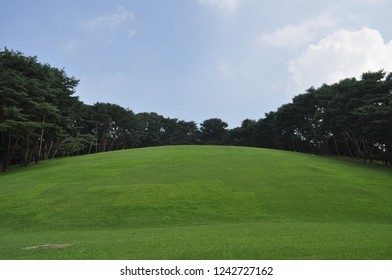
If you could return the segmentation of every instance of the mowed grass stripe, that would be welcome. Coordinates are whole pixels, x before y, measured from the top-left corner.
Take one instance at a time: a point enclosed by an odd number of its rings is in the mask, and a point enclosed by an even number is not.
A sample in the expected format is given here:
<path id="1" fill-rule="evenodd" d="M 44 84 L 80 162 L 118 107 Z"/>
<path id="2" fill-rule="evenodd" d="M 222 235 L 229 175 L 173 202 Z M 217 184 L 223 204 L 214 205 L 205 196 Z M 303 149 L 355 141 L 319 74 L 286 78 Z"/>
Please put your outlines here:
<path id="1" fill-rule="evenodd" d="M 128 150 L 46 161 L 26 169 L 15 169 L 0 176 L 0 233 L 3 237 L 0 241 L 0 258 L 38 258 L 103 259 L 107 258 L 182 259 L 226 258 L 321 259 L 347 258 L 352 259 L 387 259 L 392 257 L 392 205 L 392 174 L 390 169 L 342 160 L 274 150 L 236 147 L 193 146 L 171 146 Z M 54 250 L 43 248 L 27 252 L 19 249 L 40 243 L 71 243 L 76 245 L 67 248 Z M 175 249 L 176 245 L 188 243 L 188 250 Z M 273 253 L 273 248 L 279 249 L 279 253 Z M 112 248 L 103 250 L 109 243 Z"/>
<path id="2" fill-rule="evenodd" d="M 2 259 L 69 259 L 133 259 L 137 260 L 158 259 L 207 259 L 317 259 L 321 260 L 330 259 L 391 259 L 392 244 L 391 225 L 355 223 L 340 224 L 328 223 L 263 222 L 247 224 L 226 224 L 197 226 L 132 229 L 94 230 L 47 231 L 14 233 L 2 235 L 2 239 L 0 255 Z M 65 244 L 72 246 L 62 249 L 54 249 L 40 248 L 32 250 L 25 250 L 24 248 L 41 244 Z"/>

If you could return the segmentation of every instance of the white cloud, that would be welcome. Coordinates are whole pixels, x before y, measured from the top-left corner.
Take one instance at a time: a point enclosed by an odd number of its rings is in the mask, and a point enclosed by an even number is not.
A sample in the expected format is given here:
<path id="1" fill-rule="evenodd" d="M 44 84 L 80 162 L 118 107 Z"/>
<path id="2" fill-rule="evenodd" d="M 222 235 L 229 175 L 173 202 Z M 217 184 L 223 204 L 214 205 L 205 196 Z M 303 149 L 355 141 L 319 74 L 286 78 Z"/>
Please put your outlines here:
<path id="1" fill-rule="evenodd" d="M 120 5 L 113 14 L 103 15 L 82 22 L 80 25 L 84 32 L 83 37 L 69 40 L 63 47 L 63 51 L 68 51 L 78 49 L 78 48 L 91 46 L 92 44 L 107 47 L 113 44 L 118 37 L 116 33 L 122 32 L 123 37 L 131 39 L 136 35 L 136 30 L 130 27 L 131 21 L 135 19 L 135 16 L 129 11 Z"/>
<path id="2" fill-rule="evenodd" d="M 231 15 L 236 13 L 239 7 L 239 1 L 241 0 L 198 0 L 201 5 L 209 5 L 228 15 Z"/>
<path id="3" fill-rule="evenodd" d="M 392 70 L 392 41 L 386 43 L 379 31 L 365 27 L 359 31 L 341 30 L 337 31 L 327 36 L 316 44 L 308 46 L 302 54 L 297 58 L 290 61 L 289 66 L 290 79 L 289 84 L 289 93 L 295 95 L 300 93 L 312 86 L 317 87 L 324 83 L 331 84 L 345 78 L 355 77 L 359 78 L 362 73 L 369 71 L 376 71 L 382 69 L 388 72 Z"/>
<path id="4" fill-rule="evenodd" d="M 338 21 L 326 14 L 317 18 L 311 19 L 297 25 L 290 24 L 278 29 L 271 33 L 266 33 L 261 36 L 260 43 L 264 42 L 274 46 L 291 48 L 296 47 L 307 44 L 311 42 L 316 39 L 320 31 L 333 27 L 337 25 Z"/>
<path id="5" fill-rule="evenodd" d="M 118 7 L 115 13 L 109 15 L 99 16 L 93 19 L 86 21 L 82 23 L 83 28 L 94 31 L 94 30 L 98 30 L 100 31 L 104 30 L 113 31 L 117 30 L 122 24 L 130 20 L 134 19 L 134 15 L 131 12 L 120 6 L 121 7 Z"/>

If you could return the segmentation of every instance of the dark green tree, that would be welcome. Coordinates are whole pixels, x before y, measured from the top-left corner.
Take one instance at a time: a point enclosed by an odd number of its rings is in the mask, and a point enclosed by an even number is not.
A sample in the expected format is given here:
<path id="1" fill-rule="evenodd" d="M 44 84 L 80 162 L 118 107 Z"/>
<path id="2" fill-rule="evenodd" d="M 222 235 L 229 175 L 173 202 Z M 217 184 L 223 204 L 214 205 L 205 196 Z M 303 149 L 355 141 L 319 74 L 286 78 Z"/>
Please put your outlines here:
<path id="1" fill-rule="evenodd" d="M 257 121 L 249 119 L 246 119 L 242 121 L 241 127 L 235 128 L 230 130 L 229 133 L 229 138 L 228 143 L 232 145 L 245 146 L 252 147 L 256 146 L 256 141 L 255 137 Z"/>
<path id="2" fill-rule="evenodd" d="M 140 140 L 139 146 L 144 147 L 153 146 L 157 146 L 162 145 L 161 137 L 165 132 L 163 125 L 163 121 L 164 117 L 153 112 L 149 113 L 143 112 L 145 113 L 138 113 L 136 116 L 138 124 L 138 133 Z"/>
<path id="3" fill-rule="evenodd" d="M 226 142 L 228 136 L 228 132 L 227 130 L 228 124 L 220 119 L 218 118 L 212 118 L 204 121 L 201 124 L 200 130 L 201 134 L 201 140 L 203 144 L 220 145 L 224 145 Z"/>
<path id="4" fill-rule="evenodd" d="M 0 169 L 5 170 L 9 164 L 19 162 L 21 166 L 25 166 L 33 160 L 37 162 L 41 159 L 50 145 L 47 144 L 49 139 L 54 139 L 64 134 L 67 125 L 71 124 L 73 118 L 64 111 L 69 110 L 64 101 L 78 102 L 77 98 L 71 97 L 78 82 L 76 79 L 67 77 L 64 71 L 39 63 L 35 57 L 25 56 L 21 53 L 6 49 L 0 52 L 0 101 L 1 121 L 0 125 L 1 141 Z"/>

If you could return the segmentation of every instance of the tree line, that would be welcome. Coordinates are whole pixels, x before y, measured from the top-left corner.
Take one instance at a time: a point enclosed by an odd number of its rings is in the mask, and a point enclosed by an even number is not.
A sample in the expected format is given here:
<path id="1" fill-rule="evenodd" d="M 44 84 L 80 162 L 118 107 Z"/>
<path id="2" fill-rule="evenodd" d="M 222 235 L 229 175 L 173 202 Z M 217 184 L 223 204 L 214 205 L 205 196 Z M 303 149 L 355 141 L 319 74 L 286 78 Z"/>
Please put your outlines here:
<path id="1" fill-rule="evenodd" d="M 369 161 L 381 161 L 388 165 L 392 165 L 392 73 L 387 74 L 382 69 L 381 71 L 363 73 L 360 80 L 353 78 L 345 79 L 331 85 L 324 84 L 316 89 L 312 87 L 304 93 L 294 97 L 291 103 L 282 105 L 274 112 L 270 112 L 258 121 L 244 121 L 241 128 L 234 129 L 237 134 L 235 138 L 237 142 L 246 145 L 303 152 L 321 155 L 328 155 L 349 157 Z"/>
<path id="2" fill-rule="evenodd" d="M 86 154 L 133 148 L 166 145 L 204 144 L 221 145 L 236 145 L 290 150 L 325 155 L 345 156 L 367 160 L 380 160 L 388 164 L 392 164 L 392 74 L 387 74 L 383 71 L 363 73 L 361 80 L 346 79 L 332 85 L 324 85 L 317 89 L 311 88 L 304 93 L 293 98 L 292 103 L 286 104 L 257 121 L 248 119 L 244 120 L 239 128 L 229 129 L 227 123 L 218 118 L 207 119 L 199 125 L 195 122 L 165 117 L 153 112 L 135 113 L 131 110 L 115 104 L 106 103 L 84 104 L 74 93 L 79 81 L 73 77 L 68 77 L 64 71 L 39 62 L 36 57 L 26 56 L 20 52 L 5 49 L 0 52 L 0 170 L 4 171 L 11 165 L 26 166 L 32 162 L 63 156 Z"/>

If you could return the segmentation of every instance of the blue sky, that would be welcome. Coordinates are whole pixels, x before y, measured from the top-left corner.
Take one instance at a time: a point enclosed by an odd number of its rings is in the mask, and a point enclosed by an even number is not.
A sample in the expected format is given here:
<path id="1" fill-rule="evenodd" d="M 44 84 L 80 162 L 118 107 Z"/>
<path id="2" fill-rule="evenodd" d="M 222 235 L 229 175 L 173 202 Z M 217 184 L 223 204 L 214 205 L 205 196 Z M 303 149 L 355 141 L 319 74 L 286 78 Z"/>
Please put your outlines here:
<path id="1" fill-rule="evenodd" d="M 1 0 L 0 17 L 0 46 L 20 51 L 27 55 L 37 56 L 39 61 L 65 70 L 67 74 L 81 80 L 75 94 L 85 103 L 106 102 L 118 104 L 135 112 L 156 112 L 165 116 L 199 123 L 208 118 L 218 117 L 227 122 L 230 127 L 238 127 L 245 118 L 260 119 L 268 112 L 276 110 L 280 105 L 290 102 L 292 97 L 303 92 L 311 86 L 319 87 L 323 82 L 332 83 L 346 77 L 358 77 L 363 71 L 384 69 L 388 72 L 392 71 L 392 22 L 390 14 L 392 10 L 392 0 L 273 0 L 110 0 L 69 0 L 65 1 L 47 0 Z"/>

